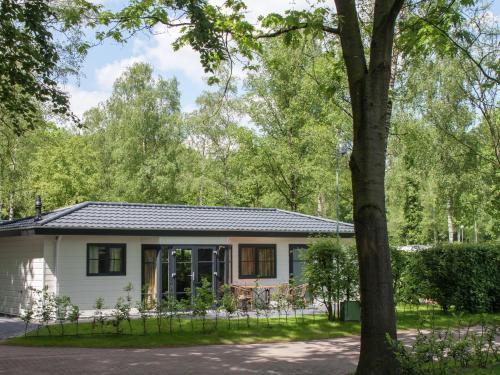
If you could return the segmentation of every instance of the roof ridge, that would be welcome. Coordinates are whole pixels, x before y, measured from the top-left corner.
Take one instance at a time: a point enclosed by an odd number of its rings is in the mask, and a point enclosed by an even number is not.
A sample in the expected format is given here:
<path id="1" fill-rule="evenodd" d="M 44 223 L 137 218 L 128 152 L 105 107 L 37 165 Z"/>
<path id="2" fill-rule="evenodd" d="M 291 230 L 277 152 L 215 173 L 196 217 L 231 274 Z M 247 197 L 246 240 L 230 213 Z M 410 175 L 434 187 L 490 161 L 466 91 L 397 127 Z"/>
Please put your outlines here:
<path id="1" fill-rule="evenodd" d="M 195 205 L 173 204 L 151 203 L 125 202 L 112 202 L 92 201 L 86 202 L 89 205 L 100 205 L 123 206 L 133 206 L 160 207 L 169 207 L 188 208 L 211 209 L 223 209 L 246 210 L 254 210 L 277 211 L 277 208 L 255 207 L 228 206 L 209 206 Z"/>
<path id="2" fill-rule="evenodd" d="M 298 215 L 309 218 L 318 220 L 324 222 L 337 223 L 345 225 L 354 227 L 354 224 L 350 223 L 344 222 L 337 220 L 310 215 L 298 212 L 285 210 L 283 209 L 276 209 L 279 211 L 284 212 L 289 214 Z"/>
<path id="3" fill-rule="evenodd" d="M 44 225 L 55 220 L 74 212 L 82 208 L 87 206 L 93 202 L 87 201 L 85 202 L 79 203 L 69 207 L 65 209 L 61 209 L 59 213 L 55 215 L 48 218 L 43 219 L 37 222 L 35 222 L 35 224 L 40 225 Z M 54 211 L 52 212 L 56 212 L 58 211 Z"/>

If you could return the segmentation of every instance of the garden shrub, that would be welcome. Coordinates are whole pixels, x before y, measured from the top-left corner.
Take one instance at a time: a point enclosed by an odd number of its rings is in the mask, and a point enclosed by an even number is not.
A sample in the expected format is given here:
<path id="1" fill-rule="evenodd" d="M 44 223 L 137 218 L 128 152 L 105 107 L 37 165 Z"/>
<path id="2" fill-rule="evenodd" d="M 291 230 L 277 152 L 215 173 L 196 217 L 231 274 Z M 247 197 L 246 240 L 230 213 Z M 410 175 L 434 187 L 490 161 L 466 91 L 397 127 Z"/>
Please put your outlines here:
<path id="1" fill-rule="evenodd" d="M 399 363 L 399 374 L 404 375 L 419 375 L 423 374 L 440 375 L 455 373 L 460 369 L 471 368 L 485 368 L 492 364 L 498 363 L 500 358 L 495 340 L 499 329 L 494 325 L 483 322 L 479 330 L 474 330 L 469 327 L 463 329 L 459 327 L 458 330 L 441 330 L 433 329 L 428 332 L 418 331 L 416 338 L 411 345 L 405 345 L 400 341 L 394 340 L 387 334 L 387 339 Z"/>
<path id="2" fill-rule="evenodd" d="M 347 247 L 339 243 L 336 239 L 330 238 L 317 238 L 309 247 L 304 259 L 305 263 L 304 275 L 309 287 L 309 290 L 315 299 L 320 300 L 326 308 L 329 320 L 333 321 L 335 316 L 334 305 L 335 301 L 338 307 L 341 300 L 349 300 L 358 295 L 358 288 L 359 282 L 357 256 L 354 248 Z M 337 308 L 337 315 L 340 319 L 340 310 Z"/>
<path id="3" fill-rule="evenodd" d="M 413 258 L 409 263 L 411 278 L 407 283 L 418 285 L 417 293 L 423 298 L 427 298 L 436 301 L 445 312 L 452 306 L 458 311 L 477 312 L 495 312 L 500 310 L 500 243 L 486 243 L 482 244 L 441 244 L 434 247 L 416 252 Z"/>

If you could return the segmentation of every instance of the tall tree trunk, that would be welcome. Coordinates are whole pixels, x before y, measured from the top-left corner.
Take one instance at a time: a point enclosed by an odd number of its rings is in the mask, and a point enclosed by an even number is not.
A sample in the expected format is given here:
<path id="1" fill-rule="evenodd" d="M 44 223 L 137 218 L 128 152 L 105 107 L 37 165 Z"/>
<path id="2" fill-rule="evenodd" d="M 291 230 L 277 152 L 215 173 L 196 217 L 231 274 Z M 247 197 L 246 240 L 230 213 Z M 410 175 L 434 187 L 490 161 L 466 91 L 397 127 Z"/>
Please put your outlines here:
<path id="1" fill-rule="evenodd" d="M 9 196 L 9 208 L 8 219 L 13 221 L 15 212 L 14 210 L 16 190 L 17 178 L 17 148 L 16 144 L 14 144 L 11 151 L 11 174 L 10 179 L 11 184 Z"/>
<path id="2" fill-rule="evenodd" d="M 396 339 L 396 324 L 385 205 L 385 189 L 384 184 L 388 130 L 389 88 L 395 21 L 402 5 L 402 1 L 376 1 L 374 7 L 373 28 L 370 46 L 370 58 L 368 66 L 365 57 L 365 48 L 362 42 L 355 0 L 335 0 L 337 10 L 339 15 L 340 37 L 343 55 L 347 70 L 353 118 L 353 150 L 350 162 L 352 174 L 353 198 L 353 210 L 360 275 L 361 319 L 361 350 L 356 374 L 373 374 L 388 375 L 397 373 L 397 364 L 394 354 L 386 341 L 386 335 Z"/>
<path id="3" fill-rule="evenodd" d="M 299 178 L 294 174 L 293 173 L 290 177 L 290 206 L 291 211 L 297 211 L 298 209 L 299 198 L 298 197 L 298 189 L 299 181 L 298 183 Z"/>
<path id="4" fill-rule="evenodd" d="M 321 217 L 322 215 L 323 217 L 324 207 L 324 198 L 322 193 L 320 192 L 318 192 L 317 197 L 317 216 Z"/>
<path id="5" fill-rule="evenodd" d="M 453 243 L 454 241 L 454 234 L 453 215 L 452 204 L 452 200 L 451 196 L 448 196 L 447 203 L 447 215 L 448 231 L 448 235 L 449 243 Z"/>
<path id="6" fill-rule="evenodd" d="M 478 241 L 478 235 L 477 222 L 475 217 L 474 222 L 474 242 L 477 243 Z"/>
<path id="7" fill-rule="evenodd" d="M 228 156 L 224 156 L 222 160 L 223 162 L 223 177 L 224 197 L 224 205 L 228 206 L 229 204 L 229 182 L 228 161 Z"/>
<path id="8" fill-rule="evenodd" d="M 9 205 L 8 220 L 10 220 L 10 221 L 14 219 L 14 203 L 15 193 L 14 189 L 12 189 L 9 195 Z"/>

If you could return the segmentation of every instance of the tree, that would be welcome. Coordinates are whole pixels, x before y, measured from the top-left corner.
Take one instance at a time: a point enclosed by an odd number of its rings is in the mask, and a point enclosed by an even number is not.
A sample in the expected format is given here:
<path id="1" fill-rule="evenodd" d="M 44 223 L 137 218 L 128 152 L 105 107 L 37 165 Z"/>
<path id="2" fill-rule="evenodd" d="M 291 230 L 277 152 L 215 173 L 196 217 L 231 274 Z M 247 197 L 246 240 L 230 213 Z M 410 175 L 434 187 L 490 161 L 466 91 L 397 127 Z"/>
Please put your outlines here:
<path id="1" fill-rule="evenodd" d="M 174 0 L 167 3 L 154 1 L 135 2 L 117 13 L 106 12 L 102 17 L 104 23 L 113 25 L 111 33 L 120 39 L 121 32 L 141 30 L 145 27 L 181 27 L 181 36 L 173 45 L 177 48 L 188 43 L 200 53 L 201 61 L 207 71 L 212 72 L 225 60 L 231 61 L 236 48 L 242 56 L 251 57 L 254 50 L 261 50 L 260 39 L 281 36 L 292 45 L 303 35 L 313 35 L 319 38 L 334 36 L 339 38 L 349 85 L 349 94 L 352 113 L 353 147 L 350 163 L 352 174 L 353 198 L 353 212 L 360 269 L 360 289 L 362 304 L 361 352 L 357 370 L 359 374 L 391 374 L 396 372 L 396 360 L 386 341 L 387 334 L 395 340 L 396 328 L 387 228 L 384 185 L 387 141 L 392 107 L 389 97 L 396 21 L 404 3 L 404 0 L 376 0 L 371 4 L 357 6 L 354 0 L 335 0 L 336 14 L 329 9 L 320 5 L 313 7 L 311 11 L 287 11 L 284 16 L 273 13 L 262 19 L 263 32 L 244 19 L 245 2 L 229 0 L 219 7 L 203 0 L 193 1 Z M 451 3 L 439 2 L 428 6 L 420 2 L 410 3 L 409 10 L 415 14 L 409 18 L 407 45 L 431 44 L 455 33 L 459 36 L 463 19 L 459 8 L 469 1 Z M 467 52 L 467 48 L 456 42 L 454 50 Z"/>
<path id="2" fill-rule="evenodd" d="M 209 204 L 233 205 L 235 200 L 234 193 L 235 178 L 238 174 L 237 165 L 233 162 L 233 158 L 241 146 L 240 140 L 246 131 L 237 125 L 243 113 L 241 100 L 236 96 L 237 92 L 235 85 L 220 87 L 216 92 L 204 92 L 196 101 L 199 108 L 189 114 L 187 118 L 189 130 L 188 142 L 190 146 L 196 148 L 200 155 L 200 171 L 197 203 L 201 205 L 206 204 L 208 199 Z M 207 192 L 208 184 L 212 179 L 216 186 L 212 188 L 213 193 Z"/>
<path id="3" fill-rule="evenodd" d="M 102 198 L 132 201 L 145 201 L 162 203 L 181 201 L 181 195 L 178 190 L 179 175 L 181 171 L 179 159 L 183 157 L 186 149 L 182 144 L 185 136 L 181 127 L 180 98 L 177 81 L 153 77 L 151 65 L 143 64 L 133 64 L 115 83 L 111 97 L 103 106 L 86 113 L 84 122 L 89 143 L 101 145 L 96 160 L 103 177 L 97 190 L 101 192 Z"/>
<path id="4" fill-rule="evenodd" d="M 263 50 L 258 56 L 259 68 L 250 74 L 245 83 L 248 113 L 258 130 L 258 149 L 256 161 L 266 183 L 275 196 L 270 205 L 282 206 L 292 210 L 324 215 L 328 212 L 329 193 L 334 191 L 331 181 L 324 177 L 331 175 L 334 169 L 331 156 L 335 154 L 335 147 L 349 119 L 341 110 L 332 111 L 335 97 L 324 100 L 327 92 L 343 92 L 335 86 L 341 86 L 342 79 L 331 65 L 339 61 L 323 51 L 323 45 L 311 38 L 304 38 L 295 49 L 291 49 L 283 40 L 271 40 L 264 43 Z"/>
<path id="5" fill-rule="evenodd" d="M 5 0 L 0 3 L 0 44 L 2 48 L 0 60 L 0 124 L 20 135 L 24 130 L 36 127 L 39 123 L 39 111 L 44 105 L 52 114 L 76 117 L 71 114 L 68 97 L 58 86 L 58 79 L 70 73 L 76 73 L 79 62 L 89 46 L 81 37 L 81 28 L 84 17 L 96 12 L 98 8 L 87 1 L 49 2 L 41 0 L 27 1 Z M 11 121 L 14 117 L 17 121 Z"/>

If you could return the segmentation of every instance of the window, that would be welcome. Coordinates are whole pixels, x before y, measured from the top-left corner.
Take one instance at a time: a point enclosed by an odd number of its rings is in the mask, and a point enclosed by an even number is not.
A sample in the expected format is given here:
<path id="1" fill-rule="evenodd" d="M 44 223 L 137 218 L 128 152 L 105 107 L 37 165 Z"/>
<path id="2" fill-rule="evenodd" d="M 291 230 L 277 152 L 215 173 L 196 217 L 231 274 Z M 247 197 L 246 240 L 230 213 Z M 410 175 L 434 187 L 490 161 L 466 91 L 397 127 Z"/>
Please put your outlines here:
<path id="1" fill-rule="evenodd" d="M 305 282 L 304 276 L 305 256 L 306 251 L 308 246 L 300 244 L 298 245 L 293 244 L 289 246 L 289 279 L 291 280 L 293 279 L 296 284 L 301 284 Z"/>
<path id="2" fill-rule="evenodd" d="M 276 278 L 276 245 L 239 245 L 239 278 Z"/>
<path id="3" fill-rule="evenodd" d="M 126 275 L 126 244 L 87 244 L 87 276 L 97 276 Z"/>

